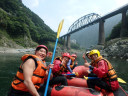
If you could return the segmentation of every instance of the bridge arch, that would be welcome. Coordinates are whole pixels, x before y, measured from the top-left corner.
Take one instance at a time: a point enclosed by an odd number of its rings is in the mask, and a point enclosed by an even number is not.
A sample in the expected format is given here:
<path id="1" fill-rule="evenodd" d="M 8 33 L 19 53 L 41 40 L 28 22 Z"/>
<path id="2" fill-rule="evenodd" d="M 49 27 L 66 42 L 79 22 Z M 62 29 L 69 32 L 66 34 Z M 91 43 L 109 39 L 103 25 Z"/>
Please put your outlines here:
<path id="1" fill-rule="evenodd" d="M 88 14 L 82 17 L 77 20 L 69 27 L 68 32 L 69 33 L 84 26 L 89 24 L 98 19 L 102 17 L 98 14 L 94 13 L 89 13 L 91 14 Z"/>

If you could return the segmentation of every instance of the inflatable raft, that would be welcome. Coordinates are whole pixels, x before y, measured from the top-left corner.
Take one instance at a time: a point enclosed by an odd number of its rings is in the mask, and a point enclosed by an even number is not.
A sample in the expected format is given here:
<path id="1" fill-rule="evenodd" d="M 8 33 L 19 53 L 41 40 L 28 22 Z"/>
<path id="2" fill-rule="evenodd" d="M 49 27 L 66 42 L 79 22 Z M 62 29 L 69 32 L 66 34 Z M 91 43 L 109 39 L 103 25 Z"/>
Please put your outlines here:
<path id="1" fill-rule="evenodd" d="M 73 86 L 82 87 L 88 87 L 87 84 L 87 79 L 86 81 L 83 77 L 82 79 L 83 76 L 87 76 L 88 73 L 85 71 L 90 69 L 83 66 L 78 66 L 74 68 L 73 72 L 78 72 L 79 76 L 76 76 L 80 78 L 77 78 L 67 79 L 68 83 L 69 86 Z M 108 92 L 110 93 L 107 92 L 103 94 L 106 96 L 128 96 L 128 94 L 124 91 L 122 87 L 120 85 L 119 89 L 113 92 Z"/>
<path id="2" fill-rule="evenodd" d="M 76 72 L 80 75 L 76 77 L 83 78 L 83 76 L 87 76 L 88 74 L 86 70 L 88 70 L 90 69 L 86 67 L 81 65 L 82 66 L 78 66 L 73 69 L 73 72 Z"/>
<path id="3" fill-rule="evenodd" d="M 68 86 L 84 87 L 83 88 L 86 88 L 89 87 L 87 86 L 87 81 L 84 79 L 83 78 L 72 78 L 72 79 L 67 79 L 68 82 Z M 122 88 L 120 85 L 119 89 L 113 92 L 104 92 L 104 93 L 102 93 L 103 94 L 103 96 L 128 96 L 128 94 Z M 84 96 L 93 96 L 93 95 L 84 95 Z M 88 91 L 88 94 L 91 94 L 91 93 L 89 93 L 89 91 Z M 83 95 L 78 95 L 78 96 L 83 96 Z M 96 95 L 96 96 L 100 96 L 100 95 Z M 76 96 L 75 94 L 74 96 Z M 91 89 L 91 88 L 90 88 Z M 93 89 L 92 90 L 93 90 Z M 65 95 L 66 96 L 66 95 Z M 102 95 L 101 96 L 102 96 Z"/>
<path id="4" fill-rule="evenodd" d="M 56 86 L 55 88 L 54 86 L 51 92 L 51 96 L 103 96 L 103 94 L 102 93 L 91 88 L 80 87 L 70 86 Z"/>
<path id="5" fill-rule="evenodd" d="M 51 96 L 128 96 L 128 94 L 123 90 L 121 86 L 120 85 L 119 89 L 113 92 L 100 92 L 94 89 L 90 88 L 88 88 L 87 84 L 87 80 L 86 80 L 83 78 L 82 78 L 85 74 L 87 77 L 87 72 L 85 71 L 89 69 L 83 66 L 78 66 L 72 71 L 77 72 L 78 72 L 79 76 L 69 79 L 67 79 L 68 85 L 69 86 L 55 86 L 53 87 L 51 92 Z"/>

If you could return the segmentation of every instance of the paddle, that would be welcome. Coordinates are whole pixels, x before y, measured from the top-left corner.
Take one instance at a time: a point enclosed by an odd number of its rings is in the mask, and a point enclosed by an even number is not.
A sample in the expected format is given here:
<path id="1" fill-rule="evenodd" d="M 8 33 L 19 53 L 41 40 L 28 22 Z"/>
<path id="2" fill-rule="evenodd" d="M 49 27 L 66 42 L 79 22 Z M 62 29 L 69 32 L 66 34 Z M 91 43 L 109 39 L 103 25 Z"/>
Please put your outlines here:
<path id="1" fill-rule="evenodd" d="M 88 77 L 84 76 L 84 77 L 86 80 L 89 79 L 100 79 L 97 77 Z M 124 79 L 118 78 L 117 77 L 118 82 L 122 83 L 126 83 L 126 81 L 122 80 Z"/>
<path id="2" fill-rule="evenodd" d="M 67 74 L 61 74 L 64 75 L 70 76 L 68 75 L 75 76 L 79 76 L 79 75 L 76 71 L 75 73 Z"/>
<path id="3" fill-rule="evenodd" d="M 51 63 L 52 65 L 53 63 L 54 58 L 57 45 L 59 36 L 63 25 L 64 20 L 62 20 L 59 25 L 57 33 L 56 43 L 55 44 L 53 53 Z M 52 69 L 50 67 L 49 72 L 47 82 L 46 84 L 44 96 L 48 95 L 47 94 L 48 87 L 50 79 L 50 77 Z"/>
<path id="4" fill-rule="evenodd" d="M 64 75 L 71 76 L 69 75 L 75 76 L 75 74 L 61 74 Z"/>
<path id="5" fill-rule="evenodd" d="M 124 79 L 118 78 L 117 77 L 118 82 L 122 83 L 126 83 L 126 81 L 122 80 Z"/>
<path id="6" fill-rule="evenodd" d="M 84 77 L 86 80 L 91 79 L 100 79 L 97 77 L 88 77 L 84 76 Z"/>

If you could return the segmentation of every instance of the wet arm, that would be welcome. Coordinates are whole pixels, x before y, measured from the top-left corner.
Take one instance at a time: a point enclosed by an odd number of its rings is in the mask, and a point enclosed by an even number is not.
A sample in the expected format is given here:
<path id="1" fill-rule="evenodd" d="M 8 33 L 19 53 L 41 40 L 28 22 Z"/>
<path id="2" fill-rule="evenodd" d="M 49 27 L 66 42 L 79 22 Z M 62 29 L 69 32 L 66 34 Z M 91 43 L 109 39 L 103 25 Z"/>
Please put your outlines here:
<path id="1" fill-rule="evenodd" d="M 33 72 L 35 69 L 35 63 L 33 59 L 29 59 L 24 63 L 22 68 L 23 68 L 24 82 L 25 86 L 27 87 L 30 93 L 34 96 L 39 96 L 39 95 L 32 81 L 32 78 Z"/>
<path id="2" fill-rule="evenodd" d="M 85 53 L 83 53 L 83 56 L 82 56 L 85 62 L 85 63 L 89 63 L 88 62 L 85 57 Z"/>

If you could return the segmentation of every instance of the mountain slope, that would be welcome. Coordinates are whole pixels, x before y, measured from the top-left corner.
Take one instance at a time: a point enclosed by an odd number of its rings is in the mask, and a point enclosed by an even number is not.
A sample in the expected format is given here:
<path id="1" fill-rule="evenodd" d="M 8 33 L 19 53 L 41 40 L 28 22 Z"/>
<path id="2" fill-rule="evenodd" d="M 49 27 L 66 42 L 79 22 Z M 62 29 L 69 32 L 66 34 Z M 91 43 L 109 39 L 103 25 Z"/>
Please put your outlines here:
<path id="1" fill-rule="evenodd" d="M 49 28 L 50 27 L 46 25 L 42 19 L 25 6 L 22 4 L 21 0 L 0 0 L 0 35 L 1 33 L 0 41 L 4 40 L 2 39 L 3 37 L 9 40 L 6 41 L 12 40 L 10 41 L 14 42 L 19 45 L 25 47 L 32 47 L 37 45 L 38 44 L 46 44 L 46 45 L 50 42 L 55 42 L 56 34 L 53 30 Z M 0 46 L 5 46 L 10 47 L 7 42 L 7 44 L 5 44 L 0 42 Z M 15 46 L 10 46 L 13 47 Z"/>

